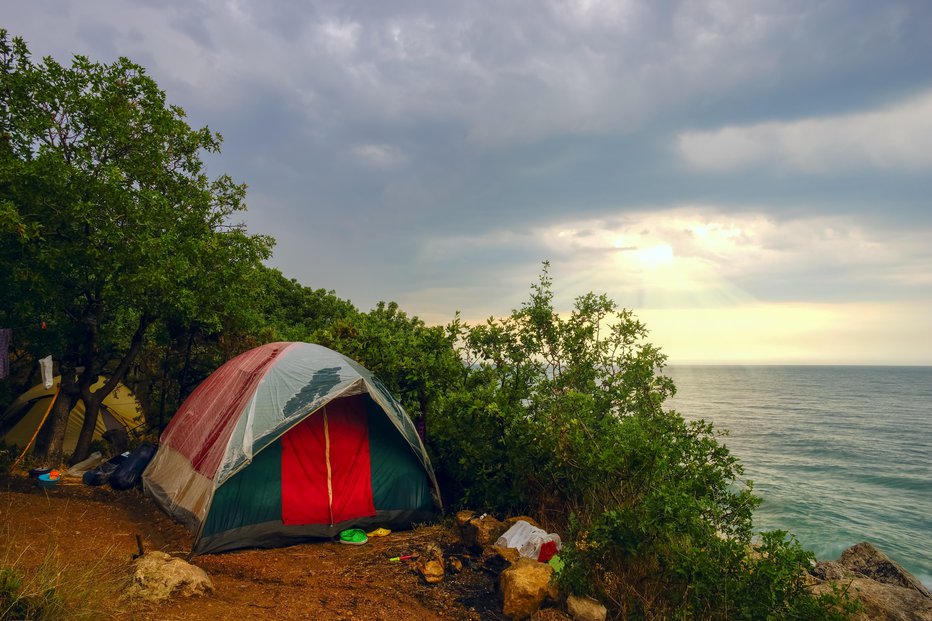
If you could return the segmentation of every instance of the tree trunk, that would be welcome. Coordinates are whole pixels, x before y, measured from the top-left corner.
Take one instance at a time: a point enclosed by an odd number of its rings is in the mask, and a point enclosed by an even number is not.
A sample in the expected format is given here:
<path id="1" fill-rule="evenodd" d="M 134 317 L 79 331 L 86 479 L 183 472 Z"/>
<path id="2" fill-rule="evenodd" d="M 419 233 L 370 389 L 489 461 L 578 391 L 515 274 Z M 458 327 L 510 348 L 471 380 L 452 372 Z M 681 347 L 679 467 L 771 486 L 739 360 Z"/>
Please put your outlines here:
<path id="1" fill-rule="evenodd" d="M 139 318 L 139 323 L 131 341 L 130 347 L 106 382 L 97 390 L 91 393 L 90 388 L 96 378 L 89 375 L 89 368 L 82 377 L 81 398 L 85 406 L 85 417 L 76 447 L 72 457 L 72 463 L 76 463 L 87 458 L 90 452 L 90 446 L 102 402 L 117 386 L 125 376 L 140 349 L 147 329 L 152 320 L 147 316 L 143 315 Z"/>
<path id="2" fill-rule="evenodd" d="M 47 423 L 49 425 L 47 445 L 35 450 L 33 454 L 40 458 L 44 458 L 50 465 L 60 465 L 63 457 L 63 444 L 69 415 L 76 402 L 78 391 L 73 372 L 67 369 L 62 369 L 59 395 L 55 402 Z"/>
<path id="3" fill-rule="evenodd" d="M 84 402 L 85 410 L 84 419 L 75 449 L 71 459 L 72 465 L 86 459 L 90 453 L 90 447 L 99 416 L 100 404 L 97 393 L 95 393 L 89 398 L 85 398 L 82 393 L 82 401 Z"/>

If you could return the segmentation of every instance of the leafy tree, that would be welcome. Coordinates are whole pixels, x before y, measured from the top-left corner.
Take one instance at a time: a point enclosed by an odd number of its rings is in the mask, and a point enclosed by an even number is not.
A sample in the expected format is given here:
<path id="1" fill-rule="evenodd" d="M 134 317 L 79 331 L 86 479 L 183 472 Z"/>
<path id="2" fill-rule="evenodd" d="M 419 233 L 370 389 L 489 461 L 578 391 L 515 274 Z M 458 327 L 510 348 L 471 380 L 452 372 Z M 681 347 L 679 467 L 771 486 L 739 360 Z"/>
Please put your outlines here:
<path id="1" fill-rule="evenodd" d="M 196 322 L 163 321 L 151 334 L 139 357 L 131 378 L 137 396 L 149 415 L 150 422 L 161 431 L 171 415 L 195 387 L 221 364 L 240 353 L 264 343 L 278 341 L 313 341 L 314 333 L 358 312 L 350 302 L 339 298 L 333 292 L 303 286 L 295 280 L 286 278 L 276 269 L 259 265 L 248 281 L 238 284 L 249 303 L 244 305 L 240 300 L 228 300 L 225 309 L 220 315 L 222 330 Z"/>
<path id="2" fill-rule="evenodd" d="M 416 419 L 426 419 L 436 412 L 440 398 L 464 377 L 464 368 L 453 347 L 452 337 L 443 327 L 427 325 L 417 317 L 410 317 L 400 310 L 396 302 L 380 302 L 368 313 L 355 313 L 336 320 L 314 334 L 312 340 L 355 359 L 376 375 L 401 401 L 406 410 Z"/>
<path id="3" fill-rule="evenodd" d="M 249 293 L 242 289 L 271 249 L 271 239 L 247 234 L 243 226 L 230 223 L 230 216 L 244 208 L 245 187 L 222 175 L 212 181 L 205 175 L 201 152 L 219 152 L 221 137 L 206 128 L 191 129 L 179 107 L 166 104 L 165 95 L 141 67 L 124 58 L 105 65 L 77 55 L 67 67 L 48 57 L 35 63 L 23 41 L 0 30 L 0 210 L 5 224 L 0 227 L 0 262 L 10 269 L 0 270 L 0 287 L 11 304 L 2 319 L 21 325 L 42 317 L 49 327 L 42 339 L 27 344 L 38 356 L 50 351 L 59 362 L 62 394 L 53 413 L 50 454 L 59 457 L 69 401 L 81 398 L 88 412 L 74 459 L 86 455 L 101 402 L 127 374 L 153 325 L 167 319 L 219 331 L 221 315 L 232 313 L 228 299 L 248 307 Z M 100 374 L 108 378 L 102 389 L 90 390 Z"/>

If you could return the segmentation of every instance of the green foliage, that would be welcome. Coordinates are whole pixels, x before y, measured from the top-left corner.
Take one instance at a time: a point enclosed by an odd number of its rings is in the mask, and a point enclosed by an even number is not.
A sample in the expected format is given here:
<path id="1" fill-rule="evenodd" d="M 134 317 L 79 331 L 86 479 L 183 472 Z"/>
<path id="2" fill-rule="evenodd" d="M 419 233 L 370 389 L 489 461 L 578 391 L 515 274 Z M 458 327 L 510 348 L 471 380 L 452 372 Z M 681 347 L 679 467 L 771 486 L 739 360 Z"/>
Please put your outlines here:
<path id="1" fill-rule="evenodd" d="M 465 375 L 444 393 L 428 442 L 453 504 L 468 504 L 502 512 L 535 512 L 553 527 L 567 533 L 561 582 L 570 591 L 595 594 L 612 603 L 622 617 L 661 619 L 832 619 L 845 617 L 833 607 L 843 600 L 809 596 L 802 579 L 812 557 L 783 533 L 765 533 L 760 547 L 752 548 L 752 515 L 759 502 L 738 461 L 721 442 L 713 426 L 703 421 L 688 422 L 662 405 L 675 387 L 662 373 L 665 356 L 645 340 L 648 331 L 634 316 L 603 295 L 588 294 L 577 298 L 571 312 L 563 316 L 554 309 L 552 287 L 546 263 L 539 282 L 532 287 L 529 301 L 506 318 L 471 327 L 456 320 L 448 327 L 465 365 Z"/>
<path id="2" fill-rule="evenodd" d="M 151 326 L 161 321 L 174 321 L 215 333 L 232 317 L 245 321 L 251 310 L 253 274 L 270 252 L 271 239 L 247 234 L 243 225 L 230 222 L 232 215 L 244 209 L 245 187 L 224 176 L 208 179 L 200 154 L 218 152 L 222 137 L 206 128 L 190 128 L 181 109 L 166 103 L 165 95 L 141 67 L 124 58 L 105 65 L 77 55 L 67 67 L 50 58 L 34 63 L 24 42 L 0 31 L 0 212 L 4 215 L 0 238 L 0 287 L 9 303 L 0 312 L 0 322 L 23 326 L 42 317 L 49 329 L 19 344 L 39 356 L 52 353 L 67 378 L 62 390 L 81 397 L 89 411 L 97 412 L 90 402 L 101 400 L 127 373 Z M 89 388 L 101 373 L 113 380 L 94 394 Z"/>
<path id="3" fill-rule="evenodd" d="M 399 399 L 408 412 L 416 419 L 423 416 L 431 419 L 437 409 L 439 399 L 464 375 L 464 369 L 452 346 L 451 337 L 442 327 L 428 326 L 417 317 L 408 317 L 395 302 L 380 302 L 371 312 L 347 314 L 319 330 L 312 337 L 313 341 L 338 351 L 358 361 L 375 374 Z"/>

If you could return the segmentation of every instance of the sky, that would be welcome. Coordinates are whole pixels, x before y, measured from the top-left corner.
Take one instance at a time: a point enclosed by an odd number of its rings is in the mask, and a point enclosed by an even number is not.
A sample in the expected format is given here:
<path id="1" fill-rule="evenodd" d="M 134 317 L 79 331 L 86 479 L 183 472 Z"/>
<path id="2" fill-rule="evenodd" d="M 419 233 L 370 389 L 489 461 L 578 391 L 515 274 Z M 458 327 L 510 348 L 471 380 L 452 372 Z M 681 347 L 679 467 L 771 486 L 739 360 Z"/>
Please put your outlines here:
<path id="1" fill-rule="evenodd" d="M 365 310 L 387 299 L 432 324 L 447 323 L 457 311 L 474 323 L 519 308 L 548 259 L 559 311 L 570 311 L 575 297 L 594 290 L 635 311 L 672 364 L 932 364 L 932 4 L 924 0 L 633 1 L 535 0 L 501 2 L 228 0 L 76 1 L 5 2 L 1 26 L 26 40 L 33 54 L 66 62 L 75 53 L 108 63 L 123 55 L 142 65 L 195 126 L 207 125 L 224 136 L 222 154 L 208 158 L 210 170 L 248 184 L 247 229 L 278 240 L 270 264 L 309 287 L 329 289 Z"/>

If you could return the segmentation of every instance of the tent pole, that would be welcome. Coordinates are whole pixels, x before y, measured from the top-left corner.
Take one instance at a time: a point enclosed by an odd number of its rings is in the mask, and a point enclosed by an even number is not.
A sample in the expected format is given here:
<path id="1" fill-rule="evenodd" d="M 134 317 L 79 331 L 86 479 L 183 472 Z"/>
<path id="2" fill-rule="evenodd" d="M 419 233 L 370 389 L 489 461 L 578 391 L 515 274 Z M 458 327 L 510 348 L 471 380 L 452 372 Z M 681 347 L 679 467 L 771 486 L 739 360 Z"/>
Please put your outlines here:
<path id="1" fill-rule="evenodd" d="M 55 392 L 46 412 L 45 413 L 31 438 L 22 452 L 10 468 L 11 472 L 25 456 L 31 447 L 50 413 L 56 401 L 60 391 L 60 383 L 56 388 Z"/>

